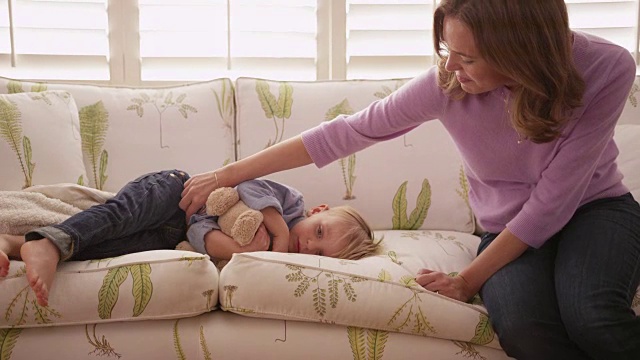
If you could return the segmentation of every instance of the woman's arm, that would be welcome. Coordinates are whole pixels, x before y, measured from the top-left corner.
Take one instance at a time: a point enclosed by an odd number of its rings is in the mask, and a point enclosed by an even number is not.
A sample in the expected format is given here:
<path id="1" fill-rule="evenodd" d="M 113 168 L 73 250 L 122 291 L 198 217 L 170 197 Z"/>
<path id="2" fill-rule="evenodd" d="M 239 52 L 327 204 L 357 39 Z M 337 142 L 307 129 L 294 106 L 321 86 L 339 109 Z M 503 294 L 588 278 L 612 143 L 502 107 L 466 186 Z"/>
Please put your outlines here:
<path id="1" fill-rule="evenodd" d="M 311 158 L 304 145 L 300 136 L 296 136 L 236 162 L 231 163 L 214 171 L 195 175 L 187 181 L 179 204 L 180 208 L 186 212 L 187 219 L 205 204 L 207 198 L 212 191 L 223 186 L 233 187 L 242 182 L 277 172 L 307 165 L 312 162 Z"/>
<path id="2" fill-rule="evenodd" d="M 516 259 L 526 251 L 529 246 L 520 240 L 507 229 L 504 229 L 487 248 L 462 271 L 455 277 L 451 277 L 446 274 L 425 269 L 420 270 L 416 277 L 416 281 L 427 290 L 436 291 L 441 294 L 462 301 L 467 301 L 475 295 L 486 281 L 501 268 Z"/>

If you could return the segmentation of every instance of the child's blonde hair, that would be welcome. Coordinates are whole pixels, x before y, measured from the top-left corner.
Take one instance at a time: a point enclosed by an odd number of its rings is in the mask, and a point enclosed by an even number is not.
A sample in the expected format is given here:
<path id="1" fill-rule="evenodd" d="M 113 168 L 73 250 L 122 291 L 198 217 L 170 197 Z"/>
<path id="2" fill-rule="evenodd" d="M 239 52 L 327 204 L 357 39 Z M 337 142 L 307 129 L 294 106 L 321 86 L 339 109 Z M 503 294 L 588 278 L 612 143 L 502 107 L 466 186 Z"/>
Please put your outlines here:
<path id="1" fill-rule="evenodd" d="M 342 259 L 355 260 L 372 255 L 378 254 L 380 247 L 380 242 L 374 240 L 374 234 L 370 226 L 358 212 L 350 206 L 345 205 L 330 208 L 327 212 L 327 215 L 331 215 L 337 217 L 345 226 L 344 233 L 338 241 L 346 240 L 347 246 L 334 257 Z"/>

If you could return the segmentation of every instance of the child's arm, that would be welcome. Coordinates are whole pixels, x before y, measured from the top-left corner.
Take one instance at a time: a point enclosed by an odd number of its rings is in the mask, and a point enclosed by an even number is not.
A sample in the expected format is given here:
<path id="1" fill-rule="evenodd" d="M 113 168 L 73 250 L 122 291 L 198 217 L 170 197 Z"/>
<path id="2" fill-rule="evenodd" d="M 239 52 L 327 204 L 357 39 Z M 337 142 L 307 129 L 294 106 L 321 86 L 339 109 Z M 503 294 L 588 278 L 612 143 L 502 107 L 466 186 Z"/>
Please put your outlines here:
<path id="1" fill-rule="evenodd" d="M 264 218 L 263 221 L 268 232 L 273 235 L 272 251 L 279 252 L 288 252 L 289 244 L 289 229 L 281 214 L 273 207 L 268 207 L 261 210 Z"/>
<path id="2" fill-rule="evenodd" d="M 267 251 L 270 244 L 270 238 L 264 224 L 261 224 L 252 241 L 248 244 L 244 246 L 240 246 L 236 241 L 219 230 L 213 230 L 208 232 L 205 236 L 205 248 L 209 256 L 216 259 L 225 260 L 230 260 L 233 254 L 237 253 L 257 251 Z"/>

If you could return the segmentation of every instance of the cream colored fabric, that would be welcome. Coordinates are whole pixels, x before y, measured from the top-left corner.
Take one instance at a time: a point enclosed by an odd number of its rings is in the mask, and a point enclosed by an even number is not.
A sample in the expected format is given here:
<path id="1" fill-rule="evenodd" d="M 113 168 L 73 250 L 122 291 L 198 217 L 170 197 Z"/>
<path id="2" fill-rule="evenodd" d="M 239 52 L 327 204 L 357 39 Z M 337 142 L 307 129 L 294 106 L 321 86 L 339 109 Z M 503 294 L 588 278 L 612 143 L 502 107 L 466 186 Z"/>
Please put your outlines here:
<path id="1" fill-rule="evenodd" d="M 60 264 L 49 297 L 49 306 L 43 307 L 38 305 L 26 279 L 24 263 L 17 261 L 11 261 L 9 275 L 0 281 L 1 294 L 0 309 L 0 328 L 17 328 L 99 323 L 119 321 L 135 321 L 149 319 L 164 319 L 188 317 L 212 310 L 216 307 L 218 298 L 218 272 L 207 256 L 191 252 L 168 250 L 157 250 L 126 255 L 114 258 L 89 261 L 73 261 Z"/>
<path id="2" fill-rule="evenodd" d="M 354 261 L 300 254 L 286 254 L 267 252 L 236 254 L 221 272 L 220 281 L 220 304 L 223 309 L 248 316 L 329 323 L 468 342 L 478 345 L 499 348 L 498 340 L 489 322 L 486 310 L 482 306 L 459 302 L 426 290 L 417 284 L 414 278 L 420 268 L 426 268 L 454 275 L 473 260 L 479 240 L 476 236 L 462 233 L 438 231 L 382 231 L 377 236 L 384 236 L 385 254 Z"/>
<path id="3" fill-rule="evenodd" d="M 0 343 L 5 344 L 3 348 L 9 355 L 5 360 L 60 359 L 107 359 L 136 360 L 149 359 L 166 360 L 187 359 L 244 360 L 283 360 L 298 359 L 313 360 L 342 359 L 367 360 L 371 359 L 388 360 L 411 360 L 416 359 L 451 360 L 473 359 L 480 360 L 504 360 L 509 358 L 500 350 L 467 343 L 352 327 L 347 327 L 334 324 L 249 318 L 222 311 L 215 311 L 186 319 L 125 322 L 68 326 L 45 329 L 12 329 L 0 330 Z"/>
<path id="4" fill-rule="evenodd" d="M 86 178 L 86 172 L 83 164 L 78 112 L 74 98 L 66 91 L 46 91 L 4 95 L 0 94 L 0 163 L 2 167 L 0 174 L 0 190 L 17 190 L 34 185 L 67 182 L 76 183 Z"/>
<path id="5" fill-rule="evenodd" d="M 103 190 L 115 192 L 128 182 L 145 173 L 166 169 L 180 169 L 192 174 L 211 170 L 235 159 L 233 133 L 235 111 L 232 85 L 230 79 L 220 79 L 180 86 L 157 88 L 129 88 L 68 84 L 39 84 L 0 77 L 0 92 L 16 93 L 33 90 L 61 89 L 71 93 L 76 102 L 82 140 L 82 151 L 78 156 L 83 157 L 88 179 L 85 175 L 83 184 Z M 72 179 L 54 179 L 46 183 L 77 182 L 78 174 Z M 1 184 L 3 190 L 14 190 Z"/>
<path id="6" fill-rule="evenodd" d="M 474 232 L 474 218 L 468 203 L 468 184 L 458 152 L 446 130 L 437 120 L 424 124 L 403 136 L 390 141 L 380 143 L 320 169 L 310 166 L 270 175 L 269 178 L 294 186 L 304 194 L 306 206 L 310 207 L 325 203 L 331 205 L 349 204 L 359 210 L 367 221 L 376 229 L 427 229 L 452 230 L 470 233 Z M 339 114 L 353 114 L 375 101 L 384 98 L 403 85 L 406 80 L 287 82 L 267 81 L 249 78 L 239 78 L 236 83 L 238 143 L 238 157 L 244 158 L 268 146 L 280 142 L 320 123 L 334 119 Z"/>
<path id="7" fill-rule="evenodd" d="M 94 205 L 103 203 L 114 194 L 87 187 L 74 184 L 35 185 L 22 191 L 0 191 L 0 234 L 7 234 L 22 235 L 35 228 L 59 223 L 71 216 Z"/>
<path id="8" fill-rule="evenodd" d="M 620 152 L 617 161 L 620 171 L 624 174 L 623 182 L 630 190 L 636 200 L 640 202 L 640 122 L 637 124 L 632 124 L 618 125 L 615 130 L 614 138 Z M 638 115 L 640 121 L 640 111 Z"/>

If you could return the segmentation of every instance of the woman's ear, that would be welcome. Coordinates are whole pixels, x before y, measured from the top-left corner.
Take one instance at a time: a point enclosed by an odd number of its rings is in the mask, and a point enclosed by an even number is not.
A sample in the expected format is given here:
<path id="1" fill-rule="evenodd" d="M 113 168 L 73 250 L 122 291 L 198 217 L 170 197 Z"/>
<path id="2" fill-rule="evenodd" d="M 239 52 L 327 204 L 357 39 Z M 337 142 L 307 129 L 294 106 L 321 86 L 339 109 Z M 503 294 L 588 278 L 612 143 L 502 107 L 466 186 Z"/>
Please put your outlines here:
<path id="1" fill-rule="evenodd" d="M 308 217 L 319 213 L 324 211 L 329 210 L 329 206 L 326 204 L 322 204 L 317 206 L 316 206 L 308 210 L 307 209 L 306 216 Z"/>

